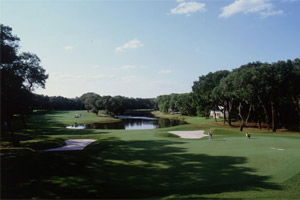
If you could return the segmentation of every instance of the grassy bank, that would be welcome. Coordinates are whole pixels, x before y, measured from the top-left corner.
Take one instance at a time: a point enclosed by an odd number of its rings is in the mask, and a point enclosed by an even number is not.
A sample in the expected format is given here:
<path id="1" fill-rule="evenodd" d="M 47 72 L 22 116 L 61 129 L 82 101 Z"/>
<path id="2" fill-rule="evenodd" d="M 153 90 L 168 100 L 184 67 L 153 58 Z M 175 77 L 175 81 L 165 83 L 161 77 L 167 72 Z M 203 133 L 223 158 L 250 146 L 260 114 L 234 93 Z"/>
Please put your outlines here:
<path id="1" fill-rule="evenodd" d="M 29 116 L 28 122 L 32 123 L 34 126 L 39 121 L 43 123 L 44 123 L 46 119 L 48 122 L 57 122 L 57 124 L 64 125 L 72 125 L 76 123 L 80 124 L 97 123 L 109 123 L 118 122 L 121 120 L 105 115 L 101 114 L 97 115 L 93 113 L 85 111 L 86 110 L 80 110 L 78 111 L 54 111 L 43 114 L 42 115 L 38 114 Z M 75 115 L 79 115 L 81 117 L 76 118 Z"/>
<path id="2" fill-rule="evenodd" d="M 19 132 L 34 138 L 22 142 L 30 145 L 23 148 L 11 149 L 7 148 L 1 151 L 2 189 L 3 198 L 156 198 L 161 199 L 184 198 L 211 198 L 215 199 L 232 198 L 255 199 L 259 198 L 270 199 L 297 199 L 300 195 L 299 189 L 300 185 L 300 137 L 299 133 L 282 132 L 274 134 L 267 130 L 245 129 L 252 133 L 252 138 L 249 140 L 235 128 L 224 126 L 222 122 L 215 122 L 211 119 L 173 115 L 166 115 L 156 112 L 155 116 L 183 119 L 190 123 L 178 126 L 159 129 L 147 130 L 70 130 L 63 128 L 71 122 L 78 111 L 67 111 L 29 117 L 28 128 Z M 52 140 L 59 141 L 70 138 L 93 138 L 98 140 L 82 151 L 58 152 L 46 152 L 32 151 L 29 147 L 36 143 L 42 144 L 39 138 L 43 140 Z M 171 130 L 206 130 L 213 127 L 214 133 L 213 140 L 201 139 L 182 139 L 167 133 Z M 78 123 L 85 123 L 94 119 L 91 115 L 83 115 Z"/>

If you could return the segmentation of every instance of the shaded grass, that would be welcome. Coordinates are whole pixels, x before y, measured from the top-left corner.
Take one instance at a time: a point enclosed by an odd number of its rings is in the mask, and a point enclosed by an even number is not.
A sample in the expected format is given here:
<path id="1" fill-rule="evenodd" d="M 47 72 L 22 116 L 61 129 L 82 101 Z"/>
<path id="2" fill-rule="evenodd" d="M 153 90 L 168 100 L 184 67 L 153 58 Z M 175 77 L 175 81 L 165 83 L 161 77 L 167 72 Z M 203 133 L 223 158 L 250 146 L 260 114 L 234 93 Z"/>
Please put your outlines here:
<path id="1" fill-rule="evenodd" d="M 255 169 L 240 165 L 247 163 L 247 158 L 235 156 L 215 156 L 204 154 L 194 154 L 186 152 L 185 148 L 176 146 L 186 142 L 172 142 L 163 140 L 151 141 L 122 141 L 115 138 L 108 138 L 91 145 L 83 151 L 69 152 L 55 152 L 28 154 L 22 155 L 24 163 L 22 173 L 18 169 L 14 167 L 9 168 L 11 176 L 3 179 L 6 186 L 3 197 L 24 198 L 57 198 L 61 197 L 66 198 L 144 198 L 148 197 L 153 198 L 166 197 L 170 195 L 181 195 L 196 194 L 200 195 L 234 191 L 244 191 L 262 188 L 279 190 L 279 186 L 268 181 L 270 177 L 258 175 L 254 174 Z M 17 189 L 18 193 L 11 193 Z M 30 156 L 32 161 L 27 161 Z M 4 158 L 4 163 L 9 161 Z M 40 174 L 35 174 L 37 169 Z M 8 181 L 14 179 L 14 183 Z"/>
<path id="2" fill-rule="evenodd" d="M 23 147 L 27 147 L 36 150 L 40 150 L 52 148 L 64 146 L 65 144 L 64 139 L 60 138 L 46 138 L 42 139 L 38 139 L 23 141 L 20 142 L 20 146 Z"/>

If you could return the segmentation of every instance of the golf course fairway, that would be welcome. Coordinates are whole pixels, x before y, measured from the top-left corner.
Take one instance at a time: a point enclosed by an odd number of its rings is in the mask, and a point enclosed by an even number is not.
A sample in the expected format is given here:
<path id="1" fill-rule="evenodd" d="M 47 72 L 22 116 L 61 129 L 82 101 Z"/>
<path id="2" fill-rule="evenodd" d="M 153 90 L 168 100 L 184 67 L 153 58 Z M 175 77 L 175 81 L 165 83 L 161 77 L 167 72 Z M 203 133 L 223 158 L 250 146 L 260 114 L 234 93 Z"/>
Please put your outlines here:
<path id="1" fill-rule="evenodd" d="M 300 132 L 282 132 L 272 133 L 266 129 L 246 128 L 242 133 L 236 128 L 223 125 L 223 121 L 215 122 L 211 119 L 176 115 L 168 116 L 161 113 L 155 113 L 161 117 L 170 117 L 184 119 L 188 124 L 165 128 L 144 130 L 113 130 L 91 129 L 74 130 L 66 129 L 65 126 L 74 123 L 74 114 L 82 113 L 81 119 L 76 119 L 78 123 L 101 121 L 102 118 L 85 111 L 62 111 L 45 114 L 37 114 L 27 117 L 27 128 L 17 131 L 21 139 L 19 148 L 5 147 L 4 142 L 1 147 L 2 189 L 3 198 L 60 198 L 64 199 L 85 198 L 103 198 L 107 199 L 124 198 L 151 198 L 158 199 L 191 198 L 202 199 L 296 199 L 300 197 Z M 45 152 L 41 150 L 65 145 L 63 141 L 69 139 L 93 139 L 97 140 L 80 151 L 61 151 Z M 204 130 L 205 134 L 210 127 L 214 137 L 210 140 L 206 137 L 199 139 L 185 139 L 169 133 L 171 131 Z M 245 137 L 246 132 L 251 133 L 251 140 Z"/>

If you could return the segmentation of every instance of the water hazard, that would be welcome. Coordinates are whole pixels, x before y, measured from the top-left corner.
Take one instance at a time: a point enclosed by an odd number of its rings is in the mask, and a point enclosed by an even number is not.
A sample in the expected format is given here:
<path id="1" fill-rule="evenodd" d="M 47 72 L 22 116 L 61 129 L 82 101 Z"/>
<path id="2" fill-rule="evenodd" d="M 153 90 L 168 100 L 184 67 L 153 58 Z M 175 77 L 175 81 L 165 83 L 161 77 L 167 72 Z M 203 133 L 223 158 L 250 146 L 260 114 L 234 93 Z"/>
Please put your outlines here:
<path id="1" fill-rule="evenodd" d="M 185 122 L 183 121 L 171 119 L 161 118 L 144 117 L 140 116 L 118 116 L 117 118 L 121 119 L 121 121 L 120 122 L 112 123 L 103 123 L 83 124 L 79 124 L 71 126 L 67 126 L 66 128 L 73 129 L 123 129 L 127 130 L 138 129 L 150 129 L 161 128 L 179 125 L 181 124 L 185 124 Z"/>

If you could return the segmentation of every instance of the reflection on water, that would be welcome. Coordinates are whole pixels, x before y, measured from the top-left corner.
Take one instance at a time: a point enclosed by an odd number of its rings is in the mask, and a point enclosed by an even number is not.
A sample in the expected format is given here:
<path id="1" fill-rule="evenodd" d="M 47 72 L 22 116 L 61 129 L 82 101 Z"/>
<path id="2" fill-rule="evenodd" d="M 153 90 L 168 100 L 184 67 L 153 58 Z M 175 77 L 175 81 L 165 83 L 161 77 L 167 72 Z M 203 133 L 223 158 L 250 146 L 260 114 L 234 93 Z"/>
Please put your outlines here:
<path id="1" fill-rule="evenodd" d="M 129 116 L 119 115 L 121 116 L 117 116 L 117 118 L 122 119 L 137 119 L 152 120 L 158 120 L 158 118 L 149 117 L 141 116 Z"/>
<path id="2" fill-rule="evenodd" d="M 169 119 L 163 118 L 153 118 L 147 117 L 127 116 L 118 116 L 118 118 L 122 119 L 122 121 L 114 123 L 97 123 L 82 125 L 67 126 L 66 128 L 77 129 L 124 129 L 128 130 L 137 129 L 150 129 L 161 128 L 179 125 L 180 124 L 185 124 L 185 122 L 178 120 Z"/>

